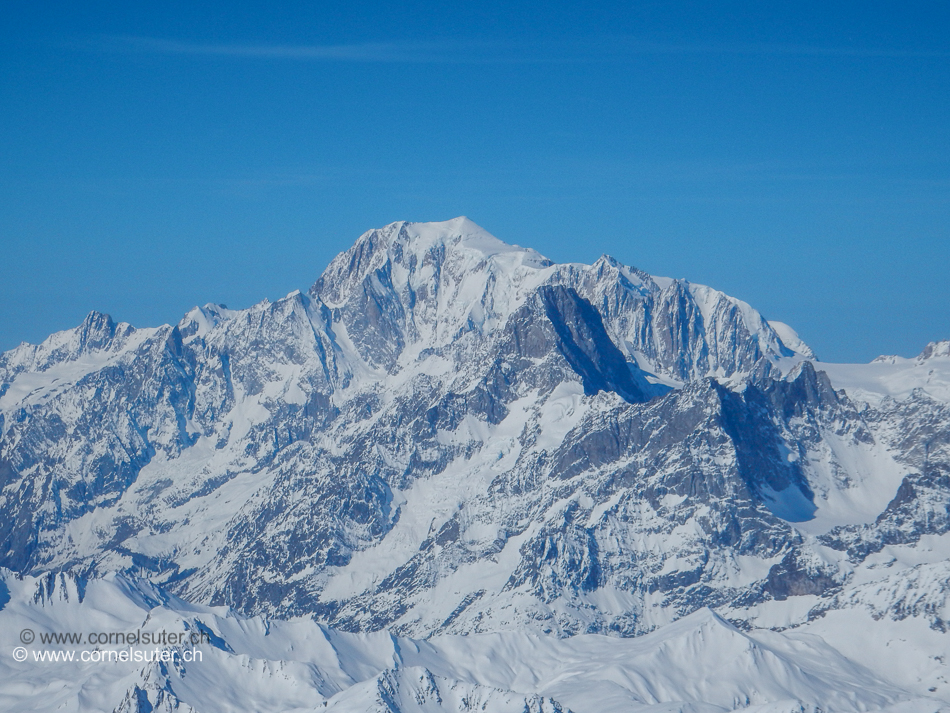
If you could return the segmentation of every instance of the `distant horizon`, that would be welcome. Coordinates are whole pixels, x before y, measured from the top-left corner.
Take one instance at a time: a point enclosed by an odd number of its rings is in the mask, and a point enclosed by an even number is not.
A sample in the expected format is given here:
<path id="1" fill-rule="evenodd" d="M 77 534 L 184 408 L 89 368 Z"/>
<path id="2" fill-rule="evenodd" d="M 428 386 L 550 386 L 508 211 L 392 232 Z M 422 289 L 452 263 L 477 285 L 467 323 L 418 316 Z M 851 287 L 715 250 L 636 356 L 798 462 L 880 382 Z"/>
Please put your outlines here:
<path id="1" fill-rule="evenodd" d="M 930 342 L 950 339 L 950 313 L 945 296 L 950 247 L 950 8 L 919 4 L 764 8 L 740 2 L 655 4 L 481 3 L 475 8 L 413 2 L 400 5 L 372 2 L 342 8 L 294 2 L 276 8 L 251 2 L 142 7 L 106 2 L 81 9 L 50 3 L 14 6 L 0 31 L 0 303 L 0 352 L 75 326 L 93 309 L 140 327 L 173 322 L 194 305 L 219 302 L 240 308 L 310 286 L 333 257 L 366 231 L 402 219 L 425 222 L 466 215 L 505 242 L 531 247 L 557 262 L 593 262 L 602 252 L 646 272 L 702 283 L 749 303 L 768 319 L 787 323 L 826 361 L 863 363 L 883 354 L 915 356 Z"/>

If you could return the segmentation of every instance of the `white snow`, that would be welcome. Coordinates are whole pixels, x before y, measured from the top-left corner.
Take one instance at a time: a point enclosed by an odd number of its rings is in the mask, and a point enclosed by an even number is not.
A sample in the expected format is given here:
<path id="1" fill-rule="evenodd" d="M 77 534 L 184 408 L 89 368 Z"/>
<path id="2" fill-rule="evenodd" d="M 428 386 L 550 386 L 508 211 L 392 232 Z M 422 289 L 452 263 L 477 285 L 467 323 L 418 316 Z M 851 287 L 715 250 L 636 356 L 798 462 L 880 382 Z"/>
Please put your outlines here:
<path id="1" fill-rule="evenodd" d="M 212 632 L 215 642 L 194 645 L 202 660 L 159 667 L 132 663 L 63 663 L 17 662 L 7 652 L 0 660 L 0 707 L 5 710 L 89 712 L 114 709 L 137 685 L 153 706 L 164 696 L 169 709 L 189 706 L 202 713 L 256 710 L 304 711 L 324 708 L 341 713 L 364 713 L 368 711 L 521 713 L 525 710 L 552 713 L 554 701 L 576 713 L 763 710 L 776 711 L 938 711 L 946 702 L 947 638 L 913 619 L 887 624 L 884 637 L 871 635 L 870 619 L 858 612 L 835 612 L 800 629 L 781 633 L 764 630 L 738 631 L 707 608 L 634 640 L 582 634 L 568 639 L 513 633 L 433 637 L 423 642 L 383 634 L 343 634 L 301 618 L 287 622 L 239 618 L 223 608 L 197 607 L 165 596 L 147 584 L 112 575 L 89 583 L 83 602 L 70 578 L 56 578 L 51 597 L 33 598 L 40 581 L 2 576 L 11 598 L 0 613 L 4 652 L 13 650 L 20 631 L 28 627 L 35 632 Z M 39 636 L 26 652 L 73 651 L 75 657 L 94 646 L 40 644 Z M 180 652 L 193 650 L 189 644 L 171 647 Z"/>
<path id="2" fill-rule="evenodd" d="M 892 357 L 867 364 L 841 364 L 816 362 L 815 367 L 826 372 L 836 388 L 845 390 L 853 400 L 878 406 L 885 397 L 902 400 L 911 396 L 915 389 L 919 389 L 935 400 L 950 403 L 950 356 L 934 356 L 928 359 Z"/>
<path id="3" fill-rule="evenodd" d="M 784 345 L 793 351 L 807 358 L 816 359 L 815 355 L 811 348 L 804 342 L 793 328 L 784 322 L 769 320 L 768 324 L 776 333 L 782 341 Z"/>

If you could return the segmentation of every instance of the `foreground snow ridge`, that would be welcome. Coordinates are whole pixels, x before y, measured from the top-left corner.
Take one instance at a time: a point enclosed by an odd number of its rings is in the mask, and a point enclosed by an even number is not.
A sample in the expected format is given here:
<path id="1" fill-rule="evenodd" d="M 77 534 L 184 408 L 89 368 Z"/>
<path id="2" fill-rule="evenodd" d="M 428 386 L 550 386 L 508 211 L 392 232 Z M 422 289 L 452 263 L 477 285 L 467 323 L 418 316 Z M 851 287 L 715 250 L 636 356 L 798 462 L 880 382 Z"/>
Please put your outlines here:
<path id="1" fill-rule="evenodd" d="M 938 711 L 940 702 L 915 696 L 850 660 L 816 636 L 740 631 L 706 608 L 652 633 L 631 640 L 589 634 L 565 639 L 514 632 L 465 636 L 448 635 L 416 640 L 383 634 L 346 634 L 303 619 L 283 621 L 239 617 L 228 609 L 188 605 L 147 583 L 117 574 L 86 583 L 62 575 L 19 579 L 7 572 L 2 579 L 10 597 L 0 615 L 5 644 L 13 645 L 12 632 L 31 627 L 36 633 L 156 630 L 207 632 L 212 642 L 198 646 L 202 660 L 186 663 L 122 664 L 16 662 L 6 655 L 0 662 L 0 706 L 3 710 L 58 711 L 327 711 L 361 713 L 486 711 L 492 713 L 611 713 L 615 711 L 819 711 Z M 38 638 L 31 651 L 82 651 L 82 646 L 40 645 Z"/>
<path id="2" fill-rule="evenodd" d="M 591 265 L 554 263 L 532 250 L 502 243 L 466 218 L 439 223 L 396 223 L 366 233 L 334 259 L 309 290 L 244 309 L 197 306 L 176 325 L 139 329 L 94 312 L 78 327 L 0 354 L 0 617 L 4 621 L 0 710 L 253 710 L 718 711 L 745 708 L 780 711 L 937 710 L 950 695 L 950 341 L 933 341 L 916 358 L 882 357 L 866 365 L 823 364 L 793 329 L 710 287 L 648 274 L 605 255 Z M 47 662 L 11 658 L 20 631 L 116 631 L 160 624 L 213 635 L 201 661 L 139 665 Z"/>

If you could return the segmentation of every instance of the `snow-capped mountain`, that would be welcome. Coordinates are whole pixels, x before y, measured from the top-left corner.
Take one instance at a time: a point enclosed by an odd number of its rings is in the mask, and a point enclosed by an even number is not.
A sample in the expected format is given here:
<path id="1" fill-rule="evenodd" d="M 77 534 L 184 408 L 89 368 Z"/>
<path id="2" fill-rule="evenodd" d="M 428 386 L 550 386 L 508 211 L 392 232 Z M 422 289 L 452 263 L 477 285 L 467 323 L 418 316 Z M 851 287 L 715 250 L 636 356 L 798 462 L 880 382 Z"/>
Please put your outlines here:
<path id="1" fill-rule="evenodd" d="M 773 630 L 816 633 L 845 660 L 879 672 L 879 646 L 855 646 L 846 622 L 872 621 L 897 651 L 909 627 L 923 626 L 927 643 L 903 657 L 921 671 L 894 684 L 916 695 L 950 697 L 944 662 L 950 569 L 950 342 L 933 343 L 916 359 L 885 357 L 867 365 L 824 364 L 788 325 L 768 321 L 747 304 L 704 286 L 649 275 L 606 256 L 591 265 L 555 264 L 532 250 L 506 245 L 463 217 L 446 223 L 398 223 L 368 232 L 330 264 L 310 290 L 239 311 L 213 305 L 193 309 L 178 325 L 140 330 L 93 312 L 80 327 L 0 355 L 0 565 L 25 577 L 64 571 L 87 580 L 122 571 L 196 605 L 229 607 L 245 616 L 308 617 L 337 632 L 382 633 L 427 640 L 455 635 L 664 635 L 675 620 L 711 622 L 738 637 L 774 636 Z M 369 700 L 393 700 L 390 710 L 410 710 L 401 697 L 504 701 L 533 710 L 582 709 L 562 696 L 414 663 L 393 673 L 384 665 L 329 710 L 375 710 Z M 631 698 L 648 704 L 701 698 Z M 831 699 L 792 696 L 828 708 Z M 870 708 L 905 699 L 883 695 Z"/>

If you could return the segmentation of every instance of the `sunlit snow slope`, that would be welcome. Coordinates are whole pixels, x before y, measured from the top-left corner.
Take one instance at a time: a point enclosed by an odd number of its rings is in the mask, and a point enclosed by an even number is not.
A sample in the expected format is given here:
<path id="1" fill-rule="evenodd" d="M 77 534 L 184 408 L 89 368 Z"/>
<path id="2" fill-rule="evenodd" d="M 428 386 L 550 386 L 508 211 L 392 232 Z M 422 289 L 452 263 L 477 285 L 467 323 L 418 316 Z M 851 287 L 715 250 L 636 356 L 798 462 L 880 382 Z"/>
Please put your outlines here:
<path id="1" fill-rule="evenodd" d="M 706 608 L 652 633 L 631 640 L 589 634 L 566 639 L 515 632 L 464 636 L 442 635 L 422 641 L 388 635 L 339 633 L 307 619 L 280 621 L 241 617 L 226 609 L 189 605 L 140 580 L 111 575 L 83 586 L 64 576 L 19 579 L 4 575 L 11 599 L 0 613 L 4 649 L 19 647 L 33 655 L 73 655 L 73 662 L 16 661 L 6 654 L 0 660 L 0 709 L 12 711 L 200 711 L 204 713 L 259 711 L 328 711 L 352 713 L 482 712 L 487 713 L 587 713 L 750 710 L 757 711 L 938 711 L 942 701 L 914 693 L 887 661 L 887 641 L 872 645 L 875 669 L 856 662 L 811 633 L 742 632 Z M 73 632 L 86 636 L 100 631 L 205 632 L 205 644 L 168 646 L 171 662 L 83 662 L 95 646 L 33 644 L 24 648 L 14 635 L 28 626 L 35 634 Z M 105 646 L 99 651 L 148 651 L 150 646 Z M 916 642 L 933 648 L 933 637 L 922 636 Z"/>

